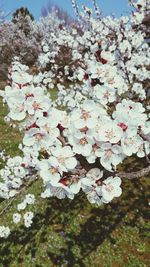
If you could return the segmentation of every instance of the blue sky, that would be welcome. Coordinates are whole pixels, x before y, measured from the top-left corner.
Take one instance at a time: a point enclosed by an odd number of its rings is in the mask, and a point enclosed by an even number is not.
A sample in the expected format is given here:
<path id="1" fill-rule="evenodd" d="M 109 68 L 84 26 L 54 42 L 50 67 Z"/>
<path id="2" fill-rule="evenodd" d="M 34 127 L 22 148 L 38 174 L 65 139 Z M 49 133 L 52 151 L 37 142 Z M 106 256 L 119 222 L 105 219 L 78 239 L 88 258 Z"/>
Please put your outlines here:
<path id="1" fill-rule="evenodd" d="M 18 8 L 23 6 L 28 8 L 32 13 L 36 19 L 40 17 L 42 7 L 46 6 L 49 1 L 50 0 L 0 0 L 0 6 L 3 10 L 13 12 Z M 128 0 L 97 0 L 97 2 L 101 8 L 103 12 L 103 14 L 107 15 L 112 13 L 116 15 L 117 16 L 119 16 L 123 14 L 126 15 L 129 10 L 128 4 Z M 51 0 L 55 3 L 62 7 L 66 10 L 72 15 L 73 13 L 72 7 L 70 2 L 72 1 L 68 0 Z M 87 6 L 91 6 L 91 0 L 77 0 L 78 4 L 80 5 L 84 4 Z"/>

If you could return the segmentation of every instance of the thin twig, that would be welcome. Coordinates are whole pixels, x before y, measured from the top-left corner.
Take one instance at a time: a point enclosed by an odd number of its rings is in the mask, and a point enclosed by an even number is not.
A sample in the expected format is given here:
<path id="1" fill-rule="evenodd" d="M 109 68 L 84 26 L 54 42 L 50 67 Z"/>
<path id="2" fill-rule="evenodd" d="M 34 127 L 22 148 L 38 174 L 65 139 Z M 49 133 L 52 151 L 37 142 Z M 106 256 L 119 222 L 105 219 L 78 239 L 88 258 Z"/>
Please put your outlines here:
<path id="1" fill-rule="evenodd" d="M 143 140 L 149 142 L 150 144 L 150 137 L 144 134 L 142 130 L 140 128 L 138 132 L 138 133 Z"/>
<path id="2" fill-rule="evenodd" d="M 62 136 L 58 136 L 57 139 L 62 143 L 62 147 L 63 146 L 67 145 L 67 142 L 66 142 L 64 137 Z"/>
<path id="3" fill-rule="evenodd" d="M 148 156 L 146 152 L 146 147 L 144 142 L 143 147 L 145 156 L 148 163 L 150 164 L 150 161 Z"/>
<path id="4" fill-rule="evenodd" d="M 11 198 L 6 206 L 1 210 L 0 215 L 0 216 L 4 214 L 11 206 L 13 202 L 19 194 L 23 193 L 30 185 L 31 187 L 31 185 L 34 181 L 38 179 L 38 177 L 34 178 L 36 179 L 30 180 L 17 192 L 15 196 Z"/>

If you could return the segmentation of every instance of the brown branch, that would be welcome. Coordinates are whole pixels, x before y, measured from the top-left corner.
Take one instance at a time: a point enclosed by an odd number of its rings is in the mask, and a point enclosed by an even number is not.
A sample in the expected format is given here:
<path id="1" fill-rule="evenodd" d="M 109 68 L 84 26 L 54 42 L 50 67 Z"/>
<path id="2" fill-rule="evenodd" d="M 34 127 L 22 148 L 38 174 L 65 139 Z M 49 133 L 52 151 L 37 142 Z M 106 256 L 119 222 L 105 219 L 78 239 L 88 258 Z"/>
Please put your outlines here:
<path id="1" fill-rule="evenodd" d="M 11 198 L 7 205 L 1 210 L 0 215 L 0 216 L 4 214 L 7 210 L 8 209 L 10 208 L 13 201 L 14 201 L 14 197 L 12 198 Z M 18 195 L 18 194 L 17 193 L 17 195 Z M 16 196 L 16 195 L 15 194 L 15 196 Z"/>
<path id="2" fill-rule="evenodd" d="M 144 176 L 148 176 L 150 173 L 150 166 L 147 167 L 142 169 L 142 170 L 135 172 L 128 173 L 124 172 L 120 172 L 115 174 L 121 178 L 126 178 L 130 180 L 133 179 L 144 177 Z"/>
<path id="3" fill-rule="evenodd" d="M 149 142 L 150 144 L 150 137 L 145 135 L 141 129 L 141 126 L 138 131 L 139 136 L 145 141 Z M 144 142 L 143 146 L 146 159 L 149 164 L 150 162 L 150 161 L 146 152 L 146 149 L 145 144 Z"/>
<path id="4" fill-rule="evenodd" d="M 145 144 L 144 142 L 143 147 L 144 151 L 147 162 L 150 164 L 150 161 L 148 156 L 146 152 L 146 149 Z"/>
<path id="5" fill-rule="evenodd" d="M 144 18 L 142 22 L 142 24 L 149 26 L 150 24 L 150 14 L 147 14 Z"/>
<path id="6" fill-rule="evenodd" d="M 130 180 L 133 179 L 140 178 L 146 176 L 148 176 L 150 173 L 150 165 L 147 167 L 142 169 L 142 170 L 134 172 L 126 173 L 128 172 L 118 172 L 114 173 L 115 175 L 120 177 L 121 178 L 125 178 Z M 76 170 L 73 172 L 72 171 L 72 175 L 77 175 L 79 176 L 86 175 L 87 172 L 88 171 L 83 168 Z M 111 172 L 107 171 L 105 172 L 108 174 Z M 111 173 L 112 175 L 112 172 Z"/>
<path id="7" fill-rule="evenodd" d="M 67 145 L 67 142 L 66 142 L 64 137 L 62 136 L 58 136 L 57 139 L 62 143 L 62 147 L 63 146 Z"/>
<path id="8" fill-rule="evenodd" d="M 150 144 L 150 137 L 146 135 L 145 135 L 141 129 L 139 129 L 138 133 L 141 138 L 145 141 L 149 142 Z"/>

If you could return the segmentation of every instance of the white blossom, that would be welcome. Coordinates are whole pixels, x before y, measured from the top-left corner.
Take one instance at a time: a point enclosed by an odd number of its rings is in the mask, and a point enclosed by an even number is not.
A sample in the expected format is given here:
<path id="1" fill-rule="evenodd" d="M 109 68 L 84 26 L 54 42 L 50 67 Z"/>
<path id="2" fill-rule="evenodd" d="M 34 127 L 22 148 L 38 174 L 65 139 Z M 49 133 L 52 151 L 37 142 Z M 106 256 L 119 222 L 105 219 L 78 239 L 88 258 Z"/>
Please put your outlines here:
<path id="1" fill-rule="evenodd" d="M 24 221 L 25 227 L 29 228 L 32 224 L 32 221 L 34 216 L 33 212 L 26 212 L 23 217 L 24 219 Z"/>
<path id="2" fill-rule="evenodd" d="M 17 224 L 20 222 L 21 218 L 21 214 L 17 213 L 14 213 L 13 216 L 13 221 L 16 225 Z"/>
<path id="3" fill-rule="evenodd" d="M 7 238 L 9 236 L 10 232 L 10 231 L 9 227 L 1 226 L 0 227 L 0 237 L 3 238 Z"/>
<path id="4" fill-rule="evenodd" d="M 102 188 L 101 187 L 102 196 L 102 200 L 104 203 L 108 203 L 109 202 L 115 197 L 119 197 L 122 193 L 122 189 L 120 187 L 121 183 L 121 179 L 120 178 L 116 176 L 117 177 L 110 177 L 103 181 Z"/>

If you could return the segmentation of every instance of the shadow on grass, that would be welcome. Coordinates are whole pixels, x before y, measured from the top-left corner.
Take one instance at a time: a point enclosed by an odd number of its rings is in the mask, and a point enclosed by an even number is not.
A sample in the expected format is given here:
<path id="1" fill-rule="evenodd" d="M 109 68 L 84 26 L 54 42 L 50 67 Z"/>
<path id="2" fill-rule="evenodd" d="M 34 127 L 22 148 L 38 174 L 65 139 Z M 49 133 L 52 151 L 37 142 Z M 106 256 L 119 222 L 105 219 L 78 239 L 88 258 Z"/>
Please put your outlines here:
<path id="1" fill-rule="evenodd" d="M 48 200 L 44 213 L 38 213 L 35 215 L 34 222 L 31 228 L 27 229 L 21 227 L 17 230 L 12 232 L 11 236 L 5 241 L 1 241 L 0 248 L 0 266 L 9 267 L 13 265 L 11 265 L 17 258 L 18 265 L 22 263 L 26 255 L 30 254 L 33 259 L 36 259 L 36 255 L 38 247 L 46 244 L 48 236 L 48 227 L 51 226 L 52 231 L 63 235 L 65 246 L 58 247 L 57 251 L 52 251 L 47 245 L 46 250 L 47 258 L 51 261 L 54 266 L 64 266 L 61 264 L 65 263 L 69 266 L 86 266 L 83 259 L 86 257 L 99 246 L 103 243 L 105 239 L 109 240 L 112 244 L 115 244 L 115 239 L 111 237 L 111 234 L 122 222 L 126 215 L 132 212 L 135 215 L 124 222 L 124 225 L 136 226 L 139 215 L 146 221 L 148 218 L 148 208 L 147 197 L 145 194 L 146 189 L 142 186 L 146 183 L 139 181 L 125 182 L 126 190 L 122 198 L 115 201 L 108 205 L 99 208 L 93 207 L 87 203 L 85 196 L 81 194 L 72 201 L 52 199 Z M 79 223 L 79 230 L 75 231 L 71 229 L 67 232 L 67 226 L 75 217 L 87 210 L 88 210 L 87 218 L 82 222 Z M 75 255 L 73 249 L 76 245 L 80 250 L 80 255 Z M 35 261 L 35 265 L 30 266 L 40 267 L 45 265 L 39 265 Z M 144 230 L 144 226 L 139 229 L 143 235 Z M 55 225 L 59 224 L 59 229 L 55 229 Z M 23 251 L 24 256 L 20 258 L 21 251 Z M 36 235 L 40 233 L 38 241 L 37 240 Z M 17 246 L 16 251 L 14 248 Z"/>

